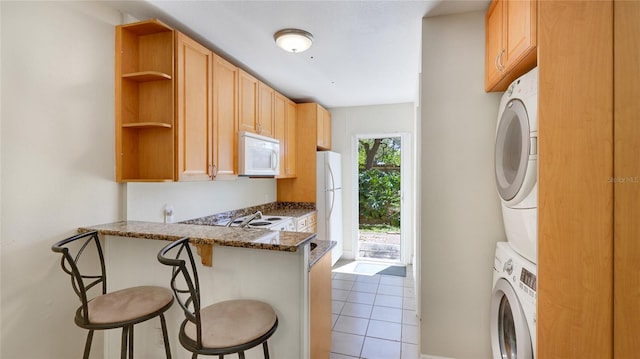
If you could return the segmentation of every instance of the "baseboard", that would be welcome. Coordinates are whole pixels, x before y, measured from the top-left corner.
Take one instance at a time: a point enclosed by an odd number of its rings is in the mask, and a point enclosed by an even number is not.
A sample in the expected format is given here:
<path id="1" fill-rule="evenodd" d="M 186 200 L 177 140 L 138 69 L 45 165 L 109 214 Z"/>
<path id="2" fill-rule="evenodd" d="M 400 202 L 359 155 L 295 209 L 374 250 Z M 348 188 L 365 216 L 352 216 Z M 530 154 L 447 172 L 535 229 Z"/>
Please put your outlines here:
<path id="1" fill-rule="evenodd" d="M 425 354 L 422 354 L 420 358 L 421 359 L 454 359 L 454 358 L 438 356 L 429 355 Z"/>

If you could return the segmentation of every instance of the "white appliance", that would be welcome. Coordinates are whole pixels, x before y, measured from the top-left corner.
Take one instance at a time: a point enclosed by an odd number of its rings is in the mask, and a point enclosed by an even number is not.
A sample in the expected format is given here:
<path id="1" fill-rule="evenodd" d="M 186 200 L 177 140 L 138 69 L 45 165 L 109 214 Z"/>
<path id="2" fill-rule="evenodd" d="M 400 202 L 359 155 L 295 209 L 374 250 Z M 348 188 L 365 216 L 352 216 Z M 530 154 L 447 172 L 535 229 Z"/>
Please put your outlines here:
<path id="1" fill-rule="evenodd" d="M 265 214 L 258 218 L 252 219 L 247 225 L 247 227 L 252 228 L 263 228 L 278 231 L 295 231 L 294 218 L 285 216 L 274 216 Z M 235 227 L 239 226 L 252 215 L 246 216 L 234 219 L 232 223 L 229 224 L 230 227 Z M 226 225 L 228 222 L 223 222 L 219 225 Z"/>
<path id="2" fill-rule="evenodd" d="M 317 231 L 318 239 L 336 241 L 337 245 L 332 249 L 332 265 L 336 263 L 343 253 L 343 240 L 342 227 L 343 229 L 342 201 L 341 154 L 328 151 L 321 151 L 317 153 L 317 181 L 316 179 L 317 192 L 316 207 L 318 215 L 317 222 Z"/>
<path id="3" fill-rule="evenodd" d="M 243 176 L 272 177 L 279 174 L 280 145 L 277 139 L 272 138 L 255 134 L 250 132 L 240 131 L 238 134 L 238 175 Z"/>
<path id="4" fill-rule="evenodd" d="M 538 68 L 534 69 L 514 81 L 508 88 L 501 99 L 498 118 L 495 147 L 495 173 L 498 192 L 501 198 L 503 217 L 507 239 L 512 248 L 532 262 L 537 263 L 537 197 L 538 121 L 537 117 L 538 99 Z"/>
<path id="5" fill-rule="evenodd" d="M 535 264 L 524 258 L 514 251 L 507 242 L 498 242 L 496 248 L 493 275 L 493 291 L 491 303 L 490 329 L 492 350 L 494 359 L 514 358 L 521 359 L 532 359 L 536 357 L 536 311 L 537 289 L 537 268 Z"/>

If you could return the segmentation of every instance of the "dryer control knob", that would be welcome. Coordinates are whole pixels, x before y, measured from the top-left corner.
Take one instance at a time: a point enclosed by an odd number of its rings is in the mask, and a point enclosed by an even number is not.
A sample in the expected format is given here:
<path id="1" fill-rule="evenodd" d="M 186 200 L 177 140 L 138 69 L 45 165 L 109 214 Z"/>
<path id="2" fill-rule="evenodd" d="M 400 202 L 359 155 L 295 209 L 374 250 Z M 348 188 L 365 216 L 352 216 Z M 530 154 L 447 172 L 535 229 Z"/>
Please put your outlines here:
<path id="1" fill-rule="evenodd" d="M 503 269 L 503 271 L 510 275 L 512 274 L 513 270 L 513 263 L 512 259 L 510 259 L 506 262 L 505 263 Z"/>

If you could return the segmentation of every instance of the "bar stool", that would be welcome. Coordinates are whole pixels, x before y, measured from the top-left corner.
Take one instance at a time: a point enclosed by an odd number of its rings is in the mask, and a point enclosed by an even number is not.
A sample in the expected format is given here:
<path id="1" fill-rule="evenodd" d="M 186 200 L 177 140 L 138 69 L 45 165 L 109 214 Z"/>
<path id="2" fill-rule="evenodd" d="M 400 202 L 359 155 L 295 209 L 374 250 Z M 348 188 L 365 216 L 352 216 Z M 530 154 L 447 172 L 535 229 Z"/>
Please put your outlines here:
<path id="1" fill-rule="evenodd" d="M 237 353 L 240 359 L 245 359 L 244 351 L 262 344 L 265 359 L 269 359 L 269 353 L 267 341 L 276 330 L 278 325 L 278 319 L 276 313 L 270 305 L 256 300 L 232 300 L 216 303 L 202 308 L 198 276 L 193 255 L 189 245 L 189 238 L 182 238 L 164 247 L 158 254 L 158 260 L 163 264 L 173 267 L 171 282 L 171 287 L 178 302 L 182 308 L 186 317 L 180 328 L 179 339 L 183 347 L 192 353 L 192 359 L 197 358 L 198 354 L 207 355 L 217 355 L 222 359 L 224 355 Z M 181 258 L 188 257 L 189 265 Z M 172 256 L 167 256 L 170 251 L 176 251 Z"/>
<path id="2" fill-rule="evenodd" d="M 129 358 L 133 358 L 133 326 L 137 324 L 159 316 L 161 321 L 166 357 L 171 358 L 165 319 L 163 313 L 170 308 L 174 300 L 172 292 L 166 288 L 155 286 L 139 286 L 108 293 L 104 258 L 97 231 L 92 231 L 67 238 L 53 245 L 52 251 L 62 254 L 61 264 L 63 271 L 71 276 L 71 282 L 73 289 L 80 299 L 81 305 L 76 311 L 75 320 L 76 325 L 89 330 L 86 341 L 83 358 L 89 358 L 94 330 L 103 330 L 117 328 L 122 328 L 121 358 L 127 358 L 127 348 Z M 92 288 L 101 284 L 101 294 L 95 293 L 90 296 L 87 292 Z M 98 264 L 95 260 L 95 255 L 99 260 Z"/>

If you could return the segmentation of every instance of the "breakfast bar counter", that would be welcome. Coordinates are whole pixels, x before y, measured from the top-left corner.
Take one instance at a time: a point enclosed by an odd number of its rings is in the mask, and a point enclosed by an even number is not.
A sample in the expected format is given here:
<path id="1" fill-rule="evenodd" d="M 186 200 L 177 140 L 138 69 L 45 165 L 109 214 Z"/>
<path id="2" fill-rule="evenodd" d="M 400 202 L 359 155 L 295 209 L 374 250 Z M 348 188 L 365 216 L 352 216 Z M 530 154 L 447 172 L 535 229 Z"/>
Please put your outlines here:
<path id="1" fill-rule="evenodd" d="M 234 299 L 256 299 L 270 304 L 276 312 L 280 323 L 277 330 L 268 342 L 272 357 L 287 359 L 309 358 L 310 323 L 309 312 L 309 269 L 318 259 L 329 253 L 333 243 L 317 240 L 315 233 L 275 231 L 265 229 L 229 227 L 176 223 L 170 224 L 135 221 L 123 221 L 111 223 L 79 227 L 78 232 L 97 231 L 104 243 L 109 291 L 140 285 L 157 285 L 168 287 L 172 270 L 158 262 L 156 255 L 168 242 L 187 237 L 202 259 L 197 265 L 203 303 L 208 304 Z M 163 347 L 157 345 L 159 334 L 157 323 L 140 323 L 136 330 L 136 357 L 163 357 Z M 177 332 L 184 317 L 179 307 L 174 305 L 166 314 L 173 358 L 186 359 L 192 356 L 177 342 Z M 120 338 L 118 331 L 105 331 L 104 357 L 115 357 L 119 351 Z M 246 351 L 247 359 L 262 358 L 260 347 Z"/>

